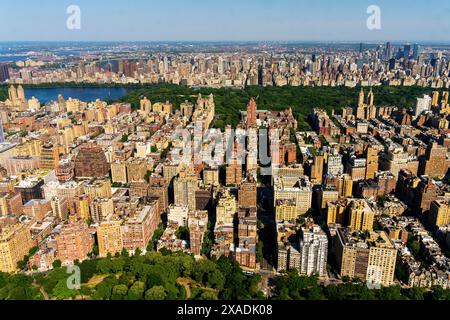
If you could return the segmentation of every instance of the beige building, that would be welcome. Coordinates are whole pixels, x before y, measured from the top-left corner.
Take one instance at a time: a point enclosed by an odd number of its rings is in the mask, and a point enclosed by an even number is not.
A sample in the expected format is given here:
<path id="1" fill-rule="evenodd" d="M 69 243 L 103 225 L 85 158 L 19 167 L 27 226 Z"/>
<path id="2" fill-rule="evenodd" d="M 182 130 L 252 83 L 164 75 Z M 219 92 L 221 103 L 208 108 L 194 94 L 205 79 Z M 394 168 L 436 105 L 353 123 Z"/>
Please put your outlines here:
<path id="1" fill-rule="evenodd" d="M 289 179 L 285 177 L 276 177 L 274 180 L 274 205 L 275 207 L 278 200 L 293 199 L 295 200 L 297 216 L 305 214 L 311 207 L 312 203 L 312 185 L 309 180 L 306 176 L 299 179 L 295 178 L 293 179 Z"/>
<path id="2" fill-rule="evenodd" d="M 18 223 L 6 227 L 0 228 L 0 272 L 15 272 L 17 269 L 17 263 L 22 260 L 23 260 L 24 256 L 28 254 L 30 249 L 33 247 L 34 243 L 32 239 L 29 227 L 27 224 Z"/>
<path id="3" fill-rule="evenodd" d="M 179 176 L 175 178 L 174 183 L 174 199 L 175 205 L 187 205 L 190 210 L 196 210 L 196 202 L 195 193 L 198 188 L 197 177 L 195 173 L 190 171 L 181 171 Z"/>
<path id="4" fill-rule="evenodd" d="M 203 181 L 206 186 L 212 186 L 216 187 L 219 186 L 219 170 L 216 168 L 207 168 L 203 170 Z"/>
<path id="5" fill-rule="evenodd" d="M 275 209 L 276 221 L 295 221 L 298 217 L 297 213 L 297 209 L 295 201 L 295 199 L 280 199 L 276 201 Z"/>
<path id="6" fill-rule="evenodd" d="M 112 182 L 126 184 L 127 182 L 127 169 L 125 163 L 118 161 L 111 163 L 111 170 Z"/>
<path id="7" fill-rule="evenodd" d="M 373 231 L 373 224 L 375 216 L 375 212 L 373 210 L 369 205 L 366 200 L 355 200 L 351 202 L 349 209 L 349 228 L 356 231 Z"/>
<path id="8" fill-rule="evenodd" d="M 338 188 L 339 196 L 347 198 L 348 197 L 352 197 L 353 191 L 353 181 L 351 176 L 347 174 L 343 174 L 339 176 L 338 181 Z"/>
<path id="9" fill-rule="evenodd" d="M 334 249 L 341 277 L 357 278 L 367 282 L 370 285 L 376 287 L 393 285 L 397 251 L 393 244 L 385 232 L 369 232 L 366 234 L 359 232 L 352 232 L 348 229 L 338 228 L 336 234 L 334 242 Z"/>
<path id="10" fill-rule="evenodd" d="M 94 198 L 91 204 L 91 208 L 90 210 L 92 219 L 96 222 L 102 221 L 114 213 L 114 204 L 112 198 Z"/>
<path id="11" fill-rule="evenodd" d="M 97 229 L 97 234 L 99 253 L 99 257 L 106 257 L 109 252 L 113 255 L 116 253 L 120 253 L 123 249 L 123 245 L 122 236 L 121 230 L 122 220 L 110 218 L 106 221 L 100 223 Z"/>
<path id="12" fill-rule="evenodd" d="M 450 224 L 450 202 L 448 201 L 440 200 L 436 200 L 431 203 L 430 212 L 430 225 L 434 227 L 439 227 L 444 226 Z"/>
<path id="13" fill-rule="evenodd" d="M 234 196 L 226 189 L 225 190 L 219 199 L 216 209 L 216 223 L 232 223 L 237 211 L 237 202 Z"/>
<path id="14" fill-rule="evenodd" d="M 98 197 L 112 197 L 112 193 L 110 180 L 108 178 L 104 178 L 102 179 L 97 179 L 85 182 L 84 185 L 84 192 L 86 195 L 91 197 L 92 199 Z"/>

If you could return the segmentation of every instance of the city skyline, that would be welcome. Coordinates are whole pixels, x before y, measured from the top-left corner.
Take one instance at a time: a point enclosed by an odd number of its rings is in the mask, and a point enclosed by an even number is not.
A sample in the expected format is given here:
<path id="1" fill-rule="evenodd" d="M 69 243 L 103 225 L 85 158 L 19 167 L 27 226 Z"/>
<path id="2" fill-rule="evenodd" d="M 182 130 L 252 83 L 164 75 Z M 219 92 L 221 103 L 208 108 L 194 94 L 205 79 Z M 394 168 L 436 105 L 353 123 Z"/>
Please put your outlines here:
<path id="1" fill-rule="evenodd" d="M 147 2 L 138 0 L 125 4 L 114 1 L 98 1 L 94 4 L 84 0 L 74 1 L 63 1 L 45 0 L 37 4 L 30 2 L 25 6 L 6 0 L 0 6 L 1 11 L 15 13 L 4 16 L 4 26 L 0 32 L 0 41 L 250 41 L 351 42 L 408 41 L 449 42 L 450 24 L 445 18 L 445 13 L 450 11 L 450 5 L 447 1 L 435 0 L 424 3 L 411 3 L 404 1 L 393 3 L 384 0 L 376 1 L 356 1 L 309 3 L 305 1 L 284 0 L 275 2 L 260 0 L 253 0 L 242 3 L 235 1 L 208 3 L 202 0 L 194 4 L 179 0 L 173 1 L 169 4 L 158 1 Z M 369 30 L 366 24 L 368 17 L 367 8 L 372 5 L 380 6 L 381 13 L 381 30 Z M 81 29 L 69 30 L 66 26 L 66 21 L 70 15 L 65 12 L 70 5 L 77 5 L 81 10 Z M 41 20 L 36 21 L 37 15 Z"/>
<path id="2" fill-rule="evenodd" d="M 84 0 L 0 0 L 2 19 L 0 31 L 0 300 L 161 301 L 153 304 L 164 317 L 213 318 L 217 315 L 273 317 L 301 300 L 303 309 L 323 315 L 320 305 L 308 309 L 307 301 L 337 301 L 350 304 L 342 311 L 356 313 L 350 302 L 370 300 L 450 301 L 450 38 L 450 0 L 409 1 L 367 0 L 316 1 L 296 0 L 171 0 L 92 1 Z M 414 308 L 406 305 L 396 309 L 404 316 Z M 198 300 L 217 302 L 208 304 L 197 305 Z"/>

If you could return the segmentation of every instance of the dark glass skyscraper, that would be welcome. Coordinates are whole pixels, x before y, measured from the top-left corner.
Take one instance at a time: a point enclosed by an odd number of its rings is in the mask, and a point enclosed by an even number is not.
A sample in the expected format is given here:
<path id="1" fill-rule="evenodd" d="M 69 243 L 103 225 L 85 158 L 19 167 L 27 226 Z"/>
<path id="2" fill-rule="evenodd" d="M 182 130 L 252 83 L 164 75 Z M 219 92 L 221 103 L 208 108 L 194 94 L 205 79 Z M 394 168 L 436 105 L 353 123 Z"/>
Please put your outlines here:
<path id="1" fill-rule="evenodd" d="M 413 58 L 414 60 L 418 60 L 420 56 L 420 46 L 418 44 L 414 44 L 413 49 Z"/>
<path id="2" fill-rule="evenodd" d="M 8 64 L 4 63 L 1 63 L 0 66 L 0 83 L 3 82 L 4 82 L 10 78 L 9 72 L 9 68 Z"/>

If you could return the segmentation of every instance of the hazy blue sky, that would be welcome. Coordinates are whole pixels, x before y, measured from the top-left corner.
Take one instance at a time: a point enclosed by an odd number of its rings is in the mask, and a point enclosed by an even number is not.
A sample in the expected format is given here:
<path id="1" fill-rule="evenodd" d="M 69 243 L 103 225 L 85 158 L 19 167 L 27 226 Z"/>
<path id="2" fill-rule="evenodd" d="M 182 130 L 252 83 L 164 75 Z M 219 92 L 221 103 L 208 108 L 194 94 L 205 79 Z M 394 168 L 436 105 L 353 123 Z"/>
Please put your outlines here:
<path id="1" fill-rule="evenodd" d="M 405 40 L 450 41 L 450 0 L 251 0 L 70 0 L 0 0 L 0 41 L 47 40 L 204 40 L 336 40 L 363 41 L 390 40 Z M 372 4 L 380 6 L 381 12 L 382 29 L 371 31 L 366 28 L 367 7 Z M 81 30 L 67 30 L 66 25 L 67 17 L 66 8 L 72 4 L 77 4 L 81 9 Z"/>

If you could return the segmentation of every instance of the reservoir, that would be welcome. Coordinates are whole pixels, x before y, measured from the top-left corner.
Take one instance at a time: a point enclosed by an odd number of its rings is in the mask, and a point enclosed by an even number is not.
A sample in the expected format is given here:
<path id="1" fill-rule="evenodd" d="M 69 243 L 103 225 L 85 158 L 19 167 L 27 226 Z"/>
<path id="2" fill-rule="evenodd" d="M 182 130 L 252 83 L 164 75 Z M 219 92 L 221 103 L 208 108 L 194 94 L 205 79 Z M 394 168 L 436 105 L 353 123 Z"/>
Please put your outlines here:
<path id="1" fill-rule="evenodd" d="M 44 104 L 51 101 L 57 101 L 58 95 L 62 95 L 66 100 L 70 98 L 74 99 L 78 99 L 82 101 L 89 102 L 95 101 L 96 99 L 105 100 L 117 100 L 123 97 L 127 94 L 129 90 L 125 88 L 117 87 L 106 88 L 96 87 L 89 88 L 75 87 L 57 87 L 53 88 L 25 88 L 25 94 L 27 99 L 29 99 L 33 96 L 39 100 L 41 104 Z"/>

